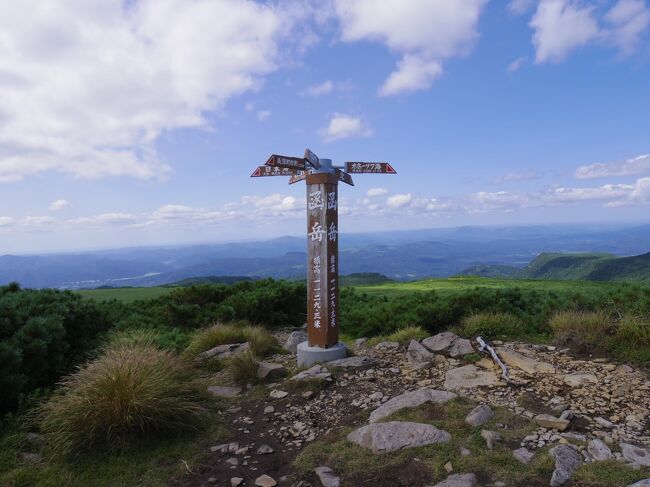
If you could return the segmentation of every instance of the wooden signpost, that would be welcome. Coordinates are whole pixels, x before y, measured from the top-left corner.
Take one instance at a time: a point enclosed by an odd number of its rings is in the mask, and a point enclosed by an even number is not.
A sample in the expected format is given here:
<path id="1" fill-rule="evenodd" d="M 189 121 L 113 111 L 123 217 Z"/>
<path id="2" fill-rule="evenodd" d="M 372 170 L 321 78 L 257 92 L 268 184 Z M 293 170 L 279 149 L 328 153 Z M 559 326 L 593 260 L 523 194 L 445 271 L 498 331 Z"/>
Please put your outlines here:
<path id="1" fill-rule="evenodd" d="M 334 167 L 330 159 L 320 159 L 307 148 L 303 158 L 273 155 L 268 160 L 265 166 L 258 167 L 251 177 L 282 176 L 290 176 L 289 185 L 306 179 L 307 193 L 308 287 L 308 305 L 307 316 L 308 346 L 326 349 L 338 346 L 339 322 L 339 260 L 338 249 L 339 233 L 338 210 L 338 181 L 354 186 L 351 174 L 397 174 L 389 163 L 361 162 L 347 162 L 344 167 Z"/>

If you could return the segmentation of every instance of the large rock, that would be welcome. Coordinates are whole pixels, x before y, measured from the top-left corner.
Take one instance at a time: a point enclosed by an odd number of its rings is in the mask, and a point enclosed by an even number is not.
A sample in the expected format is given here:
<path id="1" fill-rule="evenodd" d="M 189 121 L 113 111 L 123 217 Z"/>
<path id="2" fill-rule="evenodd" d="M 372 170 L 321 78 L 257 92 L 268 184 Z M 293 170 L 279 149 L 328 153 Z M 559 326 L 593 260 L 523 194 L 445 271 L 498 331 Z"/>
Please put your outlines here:
<path id="1" fill-rule="evenodd" d="M 476 475 L 472 473 L 467 474 L 455 474 L 451 475 L 441 482 L 432 487 L 476 487 L 478 481 Z"/>
<path id="2" fill-rule="evenodd" d="M 209 393 L 216 397 L 221 398 L 233 398 L 239 396 L 241 392 L 240 388 L 225 386 L 209 386 L 207 389 Z"/>
<path id="3" fill-rule="evenodd" d="M 308 340 L 308 335 L 303 331 L 295 331 L 290 334 L 285 343 L 283 347 L 286 350 L 294 354 L 298 353 L 297 352 L 297 348 L 298 344 Z"/>
<path id="4" fill-rule="evenodd" d="M 364 426 L 350 433 L 347 437 L 348 441 L 355 443 L 376 453 L 390 452 L 402 449 L 423 446 L 438 443 L 450 442 L 451 436 L 448 432 L 438 429 L 431 425 L 411 422 L 395 422 L 375 423 Z"/>
<path id="5" fill-rule="evenodd" d="M 597 377 L 593 374 L 571 374 L 563 376 L 563 379 L 566 384 L 571 387 L 577 388 L 592 383 L 597 383 L 598 381 Z"/>
<path id="6" fill-rule="evenodd" d="M 372 367 L 377 363 L 376 359 L 369 357 L 355 356 L 342 359 L 326 362 L 327 366 L 332 369 L 342 368 L 343 369 L 352 369 L 361 370 L 368 369 Z"/>
<path id="7" fill-rule="evenodd" d="M 441 352 L 445 350 L 452 345 L 453 342 L 459 337 L 455 334 L 451 332 L 444 332 L 422 340 L 422 345 L 434 352 Z"/>
<path id="8" fill-rule="evenodd" d="M 582 462 L 580 454 L 572 448 L 566 445 L 560 445 L 551 449 L 550 452 L 555 461 L 555 468 L 550 483 L 550 487 L 558 487 L 566 483 L 571 477 L 574 472 L 580 467 Z"/>
<path id="9" fill-rule="evenodd" d="M 434 354 L 416 340 L 411 340 L 408 348 L 406 354 L 406 358 L 410 365 L 415 369 L 420 369 L 425 367 L 429 365 L 436 355 Z"/>
<path id="10" fill-rule="evenodd" d="M 588 442 L 587 449 L 588 452 L 595 461 L 606 461 L 612 459 L 613 456 L 610 448 L 602 441 L 598 439 L 593 439 Z"/>
<path id="11" fill-rule="evenodd" d="M 476 366 L 470 364 L 462 367 L 449 370 L 445 376 L 445 381 L 444 385 L 445 389 L 454 390 L 487 386 L 502 386 L 503 384 L 493 371 L 479 370 Z"/>
<path id="12" fill-rule="evenodd" d="M 369 419 L 369 423 L 374 423 L 402 409 L 409 408 L 414 408 L 426 403 L 442 404 L 458 397 L 455 393 L 431 389 L 421 389 L 414 391 L 405 393 L 391 399 L 372 412 Z"/>
<path id="13" fill-rule="evenodd" d="M 560 431 L 565 431 L 570 425 L 570 421 L 566 419 L 557 418 L 551 415 L 547 414 L 541 414 L 534 417 L 535 421 L 541 426 L 547 428 L 554 429 Z"/>
<path id="14" fill-rule="evenodd" d="M 503 348 L 498 348 L 497 352 L 502 361 L 509 366 L 518 368 L 530 374 L 539 373 L 552 374 L 556 373 L 556 368 L 551 364 L 544 362 L 540 362 L 525 356 L 514 351 Z"/>
<path id="15" fill-rule="evenodd" d="M 197 355 L 197 358 L 201 360 L 206 360 L 215 357 L 219 359 L 227 358 L 250 351 L 250 347 L 247 341 L 246 343 L 232 344 L 228 344 L 220 345 L 201 353 Z"/>
<path id="16" fill-rule="evenodd" d="M 642 480 L 628 486 L 629 487 L 650 487 L 650 478 Z"/>
<path id="17" fill-rule="evenodd" d="M 338 487 L 341 485 L 340 478 L 335 475 L 330 467 L 323 466 L 315 468 L 314 470 L 320 481 L 323 487 Z"/>
<path id="18" fill-rule="evenodd" d="M 621 451 L 624 458 L 629 461 L 636 464 L 647 467 L 650 467 L 650 449 L 643 448 L 635 446 L 630 444 L 624 443 L 620 443 Z"/>
<path id="19" fill-rule="evenodd" d="M 290 378 L 290 380 L 294 380 L 299 381 L 304 380 L 317 379 L 329 381 L 332 379 L 331 374 L 328 369 L 322 366 L 317 364 L 308 369 L 301 372 Z"/>
<path id="20" fill-rule="evenodd" d="M 470 340 L 462 338 L 456 338 L 451 345 L 447 350 L 448 354 L 452 357 L 457 357 L 466 355 L 474 352 L 474 350 Z"/>
<path id="21" fill-rule="evenodd" d="M 466 423 L 474 427 L 480 426 L 486 423 L 496 415 L 489 405 L 480 405 L 472 410 L 467 416 L 465 420 Z"/>
<path id="22" fill-rule="evenodd" d="M 287 375 L 287 370 L 280 364 L 264 362 L 259 362 L 257 374 L 259 379 L 269 382 L 271 381 L 275 381 L 284 377 Z"/>

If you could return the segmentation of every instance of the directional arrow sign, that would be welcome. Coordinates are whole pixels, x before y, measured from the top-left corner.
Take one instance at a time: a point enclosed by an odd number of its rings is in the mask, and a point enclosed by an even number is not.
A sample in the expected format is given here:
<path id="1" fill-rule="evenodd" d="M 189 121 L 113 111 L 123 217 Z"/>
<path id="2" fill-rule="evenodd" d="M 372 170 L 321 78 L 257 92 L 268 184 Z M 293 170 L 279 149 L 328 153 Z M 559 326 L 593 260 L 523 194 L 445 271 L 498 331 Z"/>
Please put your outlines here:
<path id="1" fill-rule="evenodd" d="M 381 174 L 397 174 L 390 164 L 383 162 L 346 162 L 346 172 L 354 174 L 372 173 Z"/>
<path id="2" fill-rule="evenodd" d="M 253 173 L 250 177 L 259 177 L 282 176 L 292 176 L 296 174 L 296 171 L 294 170 L 282 167 L 263 166 L 259 166 Z"/>
<path id="3" fill-rule="evenodd" d="M 352 177 L 347 173 L 339 169 L 336 169 L 336 173 L 339 180 L 351 186 L 354 186 L 354 183 Z"/>
<path id="4" fill-rule="evenodd" d="M 291 185 L 304 180 L 306 179 L 307 175 L 306 171 L 298 171 L 300 172 L 295 172 L 292 176 L 289 181 L 289 185 Z"/>
<path id="5" fill-rule="evenodd" d="M 267 160 L 266 165 L 269 166 L 299 170 L 306 170 L 306 163 L 305 159 L 293 157 L 277 155 L 273 155 Z"/>
<path id="6" fill-rule="evenodd" d="M 317 169 L 320 167 L 319 158 L 312 152 L 308 149 L 306 149 L 304 155 L 304 159 L 311 165 L 315 168 Z"/>

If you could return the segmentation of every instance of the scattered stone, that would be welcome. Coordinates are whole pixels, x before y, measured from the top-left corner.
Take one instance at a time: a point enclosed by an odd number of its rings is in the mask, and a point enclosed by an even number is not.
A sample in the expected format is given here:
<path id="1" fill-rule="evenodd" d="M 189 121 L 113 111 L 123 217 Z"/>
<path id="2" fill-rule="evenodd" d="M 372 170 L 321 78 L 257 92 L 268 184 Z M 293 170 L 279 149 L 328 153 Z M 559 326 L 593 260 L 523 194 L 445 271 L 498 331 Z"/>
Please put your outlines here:
<path id="1" fill-rule="evenodd" d="M 209 386 L 207 389 L 209 393 L 218 398 L 233 398 L 239 396 L 241 392 L 240 388 L 225 386 Z"/>
<path id="2" fill-rule="evenodd" d="M 456 338 L 451 345 L 447 350 L 450 356 L 455 358 L 456 357 L 463 356 L 472 353 L 474 353 L 474 349 L 472 345 L 470 340 L 462 338 Z"/>
<path id="3" fill-rule="evenodd" d="M 265 407 L 264 412 L 265 415 L 274 413 L 275 411 L 275 410 L 274 406 L 270 405 Z"/>
<path id="4" fill-rule="evenodd" d="M 237 344 L 228 344 L 220 345 L 197 355 L 197 359 L 202 360 L 206 360 L 214 357 L 221 359 L 232 357 L 249 351 L 250 349 L 248 342 Z"/>
<path id="5" fill-rule="evenodd" d="M 235 453 L 238 449 L 239 451 L 239 444 L 236 442 L 230 442 L 232 443 L 227 443 L 214 446 L 209 449 L 213 453 Z"/>
<path id="6" fill-rule="evenodd" d="M 372 367 L 377 363 L 376 359 L 369 357 L 357 356 L 353 356 L 355 357 L 350 357 L 327 362 L 327 366 L 333 369 L 341 368 L 342 369 L 348 369 L 363 370 L 368 369 Z"/>
<path id="7" fill-rule="evenodd" d="M 314 469 L 314 470 L 320 481 L 323 487 L 338 487 L 341 485 L 340 478 L 336 476 L 330 467 L 322 466 Z"/>
<path id="8" fill-rule="evenodd" d="M 356 339 L 354 343 L 356 347 L 360 347 L 364 345 L 367 341 L 368 339 L 365 337 L 361 337 L 363 338 Z"/>
<path id="9" fill-rule="evenodd" d="M 516 367 L 530 374 L 538 373 L 551 374 L 556 373 L 556 368 L 551 364 L 534 360 L 518 353 L 504 348 L 500 348 L 496 351 L 503 362 L 512 367 Z"/>
<path id="10" fill-rule="evenodd" d="M 421 342 L 425 347 L 434 352 L 441 352 L 445 350 L 452 345 L 453 342 L 459 337 L 455 334 L 451 332 L 443 332 L 436 335 L 425 339 Z"/>
<path id="11" fill-rule="evenodd" d="M 616 426 L 613 423 L 601 417 L 597 417 L 593 419 L 595 422 L 604 428 L 608 429 L 612 429 Z"/>
<path id="12" fill-rule="evenodd" d="M 643 448 L 639 447 L 626 443 L 620 443 L 621 451 L 624 458 L 629 461 L 636 464 L 646 467 L 650 467 L 650 449 Z"/>
<path id="13" fill-rule="evenodd" d="M 466 423 L 474 427 L 480 426 L 486 423 L 493 418 L 495 414 L 491 407 L 487 405 L 480 405 L 472 410 L 467 416 L 465 420 Z"/>
<path id="14" fill-rule="evenodd" d="M 620 365 L 615 369 L 614 373 L 618 375 L 624 375 L 631 374 L 634 370 L 633 368 L 627 365 Z"/>
<path id="15" fill-rule="evenodd" d="M 238 466 L 239 464 L 239 459 L 232 457 L 233 458 L 228 458 L 225 462 L 225 463 L 234 467 Z"/>
<path id="16" fill-rule="evenodd" d="M 587 447 L 587 451 L 595 461 L 604 461 L 612 459 L 613 456 L 610 448 L 602 441 L 598 439 L 593 439 L 588 442 Z"/>
<path id="17" fill-rule="evenodd" d="M 394 350 L 399 348 L 400 344 L 397 342 L 384 341 L 386 342 L 381 342 L 377 344 L 374 348 L 377 350 Z"/>
<path id="18" fill-rule="evenodd" d="M 301 372 L 290 378 L 290 380 L 298 380 L 296 381 L 305 380 L 318 379 L 330 381 L 331 379 L 331 374 L 328 369 L 322 366 L 317 364 L 308 369 Z"/>
<path id="19" fill-rule="evenodd" d="M 555 461 L 555 468 L 550 483 L 550 487 L 559 487 L 569 480 L 574 472 L 579 468 L 582 462 L 580 455 L 572 447 L 565 445 L 560 445 L 551 449 L 550 452 Z"/>
<path id="20" fill-rule="evenodd" d="M 466 457 L 470 455 L 471 453 L 472 452 L 468 449 L 464 447 L 460 447 L 459 452 L 460 450 L 460 454 L 462 457 Z"/>
<path id="21" fill-rule="evenodd" d="M 284 344 L 283 348 L 293 354 L 297 354 L 297 348 L 298 344 L 308 340 L 308 337 L 306 333 L 302 331 L 293 331 L 289 336 Z"/>
<path id="22" fill-rule="evenodd" d="M 650 478 L 642 480 L 628 486 L 629 487 L 650 487 Z"/>
<path id="23" fill-rule="evenodd" d="M 411 340 L 406 353 L 406 358 L 410 365 L 415 369 L 420 369 L 425 367 L 429 365 L 434 358 L 434 354 L 417 341 L 415 340 Z"/>
<path id="24" fill-rule="evenodd" d="M 527 448 L 523 447 L 513 451 L 513 455 L 517 460 L 523 464 L 528 465 L 535 455 L 534 452 L 529 451 Z"/>
<path id="25" fill-rule="evenodd" d="M 471 364 L 462 367 L 449 370 L 445 376 L 444 388 L 451 390 L 489 386 L 503 385 L 494 372 L 479 369 L 475 366 Z"/>
<path id="26" fill-rule="evenodd" d="M 258 362 L 258 370 L 257 372 L 258 378 L 264 381 L 269 382 L 275 381 L 284 377 L 287 375 L 287 371 L 284 366 L 280 364 L 263 362 Z"/>
<path id="27" fill-rule="evenodd" d="M 448 462 L 444 465 L 445 471 L 449 474 L 451 474 L 453 471 L 453 465 L 450 463 L 452 462 Z"/>
<path id="28" fill-rule="evenodd" d="M 445 480 L 432 487 L 476 487 L 478 481 L 476 476 L 472 473 L 468 474 L 455 474 L 451 475 Z"/>
<path id="29" fill-rule="evenodd" d="M 497 443 L 501 441 L 501 435 L 496 432 L 488 430 L 481 430 L 481 437 L 485 439 L 488 449 L 492 449 Z"/>
<path id="30" fill-rule="evenodd" d="M 560 431 L 564 431 L 571 425 L 569 420 L 557 418 L 551 415 L 545 414 L 541 414 L 534 417 L 535 421 L 542 427 L 554 429 Z"/>
<path id="31" fill-rule="evenodd" d="M 275 389 L 270 392 L 269 397 L 273 399 L 282 399 L 288 396 L 289 393 L 285 391 Z"/>
<path id="32" fill-rule="evenodd" d="M 217 483 L 217 479 L 214 477 L 209 477 L 207 481 L 209 485 L 215 485 Z"/>
<path id="33" fill-rule="evenodd" d="M 390 415 L 399 410 L 406 408 L 414 408 L 428 402 L 439 404 L 443 404 L 459 396 L 454 393 L 432 389 L 421 389 L 397 396 L 389 400 L 371 413 L 369 420 L 370 423 L 374 423 Z"/>
<path id="34" fill-rule="evenodd" d="M 230 479 L 230 483 L 231 487 L 239 487 L 244 483 L 244 479 L 239 477 L 234 477 Z"/>
<path id="35" fill-rule="evenodd" d="M 274 449 L 269 446 L 270 445 L 264 444 L 260 446 L 257 451 L 257 454 L 261 455 L 265 455 L 274 453 Z"/>
<path id="36" fill-rule="evenodd" d="M 271 477 L 267 475 L 262 475 L 255 479 L 255 486 L 260 487 L 273 487 L 277 486 L 277 482 Z"/>
<path id="37" fill-rule="evenodd" d="M 406 448 L 417 447 L 437 443 L 442 443 L 450 441 L 451 436 L 448 432 L 438 429 L 431 425 L 418 423 L 393 421 L 385 423 L 375 423 L 364 426 L 350 433 L 347 437 L 348 440 L 361 446 L 370 449 L 375 453 L 381 453 L 394 451 Z"/>
<path id="38" fill-rule="evenodd" d="M 583 387 L 584 385 L 597 383 L 598 381 L 597 377 L 593 374 L 570 374 L 563 377 L 564 382 L 569 386 L 574 388 Z"/>

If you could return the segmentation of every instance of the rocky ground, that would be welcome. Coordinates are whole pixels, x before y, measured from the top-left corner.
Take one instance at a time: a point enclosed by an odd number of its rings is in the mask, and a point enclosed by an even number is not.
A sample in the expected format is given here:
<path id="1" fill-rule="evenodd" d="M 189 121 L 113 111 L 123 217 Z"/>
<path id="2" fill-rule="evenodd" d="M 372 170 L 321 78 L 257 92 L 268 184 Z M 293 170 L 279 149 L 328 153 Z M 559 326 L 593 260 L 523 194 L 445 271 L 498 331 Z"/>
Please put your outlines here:
<path id="1" fill-rule="evenodd" d="M 510 376 L 508 382 L 501 377 L 501 371 L 487 354 L 477 354 L 477 345 L 447 332 L 418 342 L 412 341 L 407 347 L 388 342 L 369 347 L 361 339 L 351 348 L 355 356 L 297 373 L 294 354 L 277 355 L 268 360 L 277 366 L 261 366 L 260 371 L 268 384 L 242 395 L 228 384 L 228 376 L 223 372 L 214 376 L 213 395 L 227 397 L 231 405 L 224 415 L 232 430 L 231 441 L 210 446 L 209 462 L 179 481 L 180 486 L 283 486 L 392 485 L 445 486 L 508 485 L 474 472 L 456 472 L 449 465 L 447 479 L 437 483 L 413 466 L 372 483 L 364 483 L 363 472 L 347 479 L 325 465 L 315 465 L 309 476 L 301 478 L 290 465 L 305 447 L 345 428 L 347 440 L 376 455 L 450 441 L 451 434 L 430 424 L 404 421 L 390 421 L 390 416 L 402 410 L 446 403 L 460 396 L 472 404 L 465 422 L 479 431 L 487 449 L 502 441 L 501 432 L 479 429 L 493 419 L 495 410 L 503 410 L 512 415 L 510 421 L 528 424 L 527 434 L 507 444 L 513 457 L 524 465 L 543 452 L 553 464 L 553 471 L 544 485 L 570 485 L 572 475 L 581 465 L 604 461 L 616 461 L 630 466 L 650 478 L 650 381 L 646 372 L 603 359 L 583 359 L 573 356 L 569 350 L 551 346 L 520 343 L 493 343 L 501 360 L 507 364 Z M 278 339 L 291 350 L 304 338 L 300 332 L 278 332 Z M 650 486 L 648 480 L 634 486 Z M 508 429 L 508 425 L 497 424 L 496 428 Z"/>

